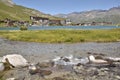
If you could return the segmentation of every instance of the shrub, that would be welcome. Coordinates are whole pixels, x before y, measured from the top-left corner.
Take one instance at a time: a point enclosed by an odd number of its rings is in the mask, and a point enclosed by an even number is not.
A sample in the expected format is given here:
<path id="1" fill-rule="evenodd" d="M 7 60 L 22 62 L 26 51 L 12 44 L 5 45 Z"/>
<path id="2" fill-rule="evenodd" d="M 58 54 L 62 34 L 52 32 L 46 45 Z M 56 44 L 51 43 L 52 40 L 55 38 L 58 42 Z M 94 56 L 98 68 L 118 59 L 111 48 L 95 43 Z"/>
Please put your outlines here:
<path id="1" fill-rule="evenodd" d="M 85 42 L 85 39 L 80 39 L 80 42 Z"/>
<path id="2" fill-rule="evenodd" d="M 21 25 L 20 30 L 24 31 L 22 30 L 27 30 L 28 29 L 27 26 L 22 26 Z"/>

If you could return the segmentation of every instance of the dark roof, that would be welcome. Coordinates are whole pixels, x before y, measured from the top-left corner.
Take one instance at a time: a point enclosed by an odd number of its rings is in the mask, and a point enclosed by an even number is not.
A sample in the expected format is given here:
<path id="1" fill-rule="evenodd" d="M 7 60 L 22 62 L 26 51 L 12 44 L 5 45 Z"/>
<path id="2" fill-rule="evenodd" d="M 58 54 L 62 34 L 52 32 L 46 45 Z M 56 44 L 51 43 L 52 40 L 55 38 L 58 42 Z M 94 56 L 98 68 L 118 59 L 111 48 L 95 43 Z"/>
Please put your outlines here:
<path id="1" fill-rule="evenodd" d="M 30 16 L 30 20 L 32 18 L 36 20 L 41 20 L 39 19 L 45 20 L 49 20 L 49 18 L 42 17 Z"/>

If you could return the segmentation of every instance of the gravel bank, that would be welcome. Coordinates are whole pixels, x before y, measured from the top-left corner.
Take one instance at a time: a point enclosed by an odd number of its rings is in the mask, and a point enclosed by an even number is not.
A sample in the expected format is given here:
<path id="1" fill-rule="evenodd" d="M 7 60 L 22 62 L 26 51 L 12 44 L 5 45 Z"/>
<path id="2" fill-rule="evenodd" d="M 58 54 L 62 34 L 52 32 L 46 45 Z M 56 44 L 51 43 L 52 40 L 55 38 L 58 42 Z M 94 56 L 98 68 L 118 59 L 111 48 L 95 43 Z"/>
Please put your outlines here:
<path id="1" fill-rule="evenodd" d="M 81 43 L 65 44 L 64 43 L 60 44 L 55 44 L 45 43 L 41 43 L 27 42 L 11 41 L 4 39 L 0 38 L 0 56 L 2 56 L 6 54 L 14 54 L 12 53 L 18 54 L 22 54 L 26 59 L 27 57 L 27 60 L 34 62 L 42 61 L 48 59 L 50 59 L 56 56 L 61 56 L 73 54 L 75 56 L 84 56 L 88 55 L 86 54 L 87 52 L 100 53 L 107 54 L 107 56 L 119 57 L 120 55 L 120 42 L 104 43 L 93 43 L 95 42 Z"/>

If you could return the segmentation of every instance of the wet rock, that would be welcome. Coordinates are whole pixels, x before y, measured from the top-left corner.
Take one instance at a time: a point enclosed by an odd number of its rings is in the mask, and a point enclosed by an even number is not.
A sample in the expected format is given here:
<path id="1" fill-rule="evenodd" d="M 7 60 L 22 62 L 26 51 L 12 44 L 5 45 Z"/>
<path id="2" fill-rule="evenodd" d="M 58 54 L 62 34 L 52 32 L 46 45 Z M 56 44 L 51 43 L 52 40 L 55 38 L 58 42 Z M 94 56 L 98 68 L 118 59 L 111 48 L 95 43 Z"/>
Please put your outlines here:
<path id="1" fill-rule="evenodd" d="M 70 59 L 67 58 L 63 58 L 63 61 L 68 62 L 70 62 Z"/>
<path id="2" fill-rule="evenodd" d="M 48 70 L 44 70 L 39 67 L 35 66 L 37 65 L 32 64 L 27 68 L 29 69 L 29 73 L 32 75 L 36 75 L 37 74 L 41 76 L 41 77 L 45 77 L 44 76 L 52 74 L 52 71 Z"/>
<path id="3" fill-rule="evenodd" d="M 87 54 L 91 55 L 92 53 L 91 52 L 87 52 Z"/>
<path id="4" fill-rule="evenodd" d="M 52 74 L 52 71 L 48 70 L 38 70 L 39 75 L 43 77 L 46 76 L 47 76 Z"/>
<path id="5" fill-rule="evenodd" d="M 38 66 L 41 68 L 45 68 L 52 67 L 56 64 L 52 61 L 48 61 L 50 62 L 44 62 L 36 64 Z"/>
<path id="6" fill-rule="evenodd" d="M 29 73 L 32 75 L 36 74 L 40 68 L 38 67 L 34 64 L 30 64 L 28 68 L 29 69 Z"/>

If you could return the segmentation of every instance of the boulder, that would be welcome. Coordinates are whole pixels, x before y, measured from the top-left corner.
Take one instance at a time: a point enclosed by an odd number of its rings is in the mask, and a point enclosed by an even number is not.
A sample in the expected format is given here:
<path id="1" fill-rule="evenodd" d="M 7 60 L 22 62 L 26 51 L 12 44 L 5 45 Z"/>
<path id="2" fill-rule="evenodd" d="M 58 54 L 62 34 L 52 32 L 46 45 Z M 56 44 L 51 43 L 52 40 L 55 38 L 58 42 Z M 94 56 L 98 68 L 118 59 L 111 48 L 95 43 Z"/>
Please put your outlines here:
<path id="1" fill-rule="evenodd" d="M 2 62 L 4 63 L 8 63 L 9 64 L 13 67 L 24 67 L 28 65 L 28 61 L 22 56 L 18 54 L 13 54 L 9 55 L 3 56 Z"/>
<path id="2" fill-rule="evenodd" d="M 90 62 L 92 63 L 103 64 L 108 64 L 108 61 L 107 61 L 103 59 L 94 59 L 96 58 L 92 55 L 91 55 L 88 57 Z"/>

